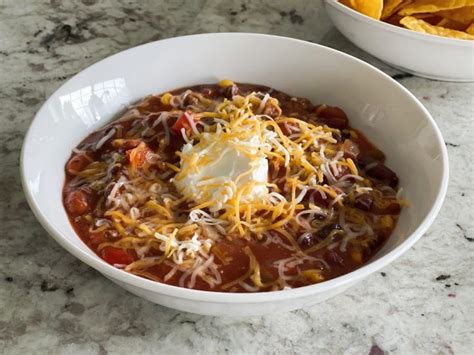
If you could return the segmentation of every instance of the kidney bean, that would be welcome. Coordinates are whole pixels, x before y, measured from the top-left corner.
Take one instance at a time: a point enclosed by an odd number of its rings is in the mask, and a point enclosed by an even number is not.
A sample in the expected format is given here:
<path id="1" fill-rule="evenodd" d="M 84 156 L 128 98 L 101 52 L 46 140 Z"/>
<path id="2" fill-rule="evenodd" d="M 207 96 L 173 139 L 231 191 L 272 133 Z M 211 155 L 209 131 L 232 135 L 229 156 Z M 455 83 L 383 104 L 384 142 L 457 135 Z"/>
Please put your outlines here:
<path id="1" fill-rule="evenodd" d="M 315 111 L 317 115 L 317 121 L 320 123 L 325 124 L 329 127 L 339 129 L 343 129 L 347 128 L 349 123 L 348 118 L 344 111 L 338 107 L 332 106 L 322 105 L 318 105 L 320 106 L 316 106 Z"/>
<path id="2" fill-rule="evenodd" d="M 282 113 L 282 111 L 280 107 L 275 102 L 271 101 L 269 101 L 265 106 L 263 113 L 265 115 L 267 115 L 273 118 L 275 118 L 279 117 Z"/>
<path id="3" fill-rule="evenodd" d="M 338 144 L 343 142 L 343 138 L 341 134 L 334 132 L 332 132 L 332 136 L 336 141 Z"/>
<path id="4" fill-rule="evenodd" d="M 165 105 L 161 102 L 161 97 L 150 95 L 143 100 L 136 106 L 137 110 L 141 113 L 148 112 L 157 112 L 169 106 Z M 130 110 L 128 114 L 132 115 L 132 117 L 135 113 L 135 111 L 134 110 Z M 121 119 L 125 120 L 125 116 L 121 118 Z"/>
<path id="5" fill-rule="evenodd" d="M 313 118 L 310 114 L 308 117 L 314 124 L 319 125 L 326 125 L 329 127 L 337 129 L 343 129 L 347 127 L 347 123 L 343 120 L 339 118 L 329 118 L 319 117 Z"/>
<path id="6" fill-rule="evenodd" d="M 361 210 L 365 211 L 369 211 L 372 209 L 373 205 L 373 198 L 368 194 L 362 194 L 355 199 L 354 206 L 355 207 Z"/>
<path id="7" fill-rule="evenodd" d="M 322 214 L 315 214 L 314 217 L 315 220 L 322 221 L 326 219 L 326 216 Z"/>
<path id="8" fill-rule="evenodd" d="M 326 198 L 323 198 L 323 195 L 317 190 L 312 190 L 308 195 L 310 201 L 313 200 L 315 204 L 316 205 L 322 207 L 329 207 L 330 201 L 331 201 L 329 196 L 326 195 Z"/>
<path id="9" fill-rule="evenodd" d="M 342 228 L 339 224 L 335 223 L 332 224 L 327 226 L 318 231 L 317 234 L 319 238 L 324 239 L 334 230 L 342 230 Z"/>
<path id="10" fill-rule="evenodd" d="M 365 153 L 374 159 L 378 161 L 379 161 L 383 162 L 385 159 L 385 154 L 381 151 L 379 149 L 373 148 Z"/>
<path id="11" fill-rule="evenodd" d="M 239 89 L 237 85 L 234 84 L 234 85 L 229 86 L 221 88 L 220 87 L 221 95 L 222 95 L 228 99 L 233 99 L 231 98 L 239 93 Z"/>
<path id="12" fill-rule="evenodd" d="M 83 153 L 79 153 L 81 154 L 77 154 L 70 158 L 66 166 L 66 169 L 67 173 L 71 174 L 75 174 L 85 169 L 89 164 L 91 162 L 89 157 L 85 154 Z"/>
<path id="13" fill-rule="evenodd" d="M 346 141 L 344 140 L 351 138 L 351 134 L 350 134 L 349 130 L 345 129 L 341 131 L 341 137 L 342 141 Z"/>
<path id="14" fill-rule="evenodd" d="M 315 107 L 315 112 L 317 113 L 319 117 L 326 117 L 347 119 L 347 116 L 343 110 L 338 107 L 334 106 L 331 106 L 323 104 L 324 105 L 319 105 Z"/>
<path id="15" fill-rule="evenodd" d="M 204 96 L 211 98 L 216 97 L 219 95 L 218 89 L 214 88 L 216 87 L 204 87 L 201 92 Z"/>
<path id="16" fill-rule="evenodd" d="M 183 105 L 186 106 L 193 105 L 197 105 L 199 103 L 199 99 L 196 95 L 192 94 L 188 94 L 183 101 Z"/>
<path id="17" fill-rule="evenodd" d="M 357 159 L 357 163 L 366 170 L 367 175 L 374 178 L 382 181 L 386 183 L 394 189 L 398 184 L 399 180 L 397 175 L 381 161 L 368 154 L 365 152 L 359 155 Z"/>
<path id="18" fill-rule="evenodd" d="M 364 168 L 366 166 L 375 162 L 382 162 L 386 159 L 385 158 L 384 154 L 380 151 L 376 150 L 377 151 L 362 151 L 357 157 L 357 161 L 360 166 Z M 380 152 L 381 154 L 377 153 Z"/>
<path id="19" fill-rule="evenodd" d="M 280 106 L 285 114 L 292 116 L 305 117 L 308 112 L 312 111 L 313 106 L 308 99 L 300 98 L 294 98 L 292 99 L 284 95 L 272 95 L 280 101 Z"/>
<path id="20" fill-rule="evenodd" d="M 315 243 L 316 239 L 316 237 L 311 233 L 304 233 L 298 238 L 298 242 L 302 247 L 306 247 L 306 248 L 311 246 Z"/>
<path id="21" fill-rule="evenodd" d="M 138 139 L 117 139 L 112 142 L 112 145 L 123 150 L 129 150 L 134 148 L 138 146 L 142 141 Z"/>
<path id="22" fill-rule="evenodd" d="M 398 176 L 390 169 L 384 164 L 379 162 L 370 165 L 368 169 L 366 169 L 366 173 L 370 176 L 377 179 L 385 182 L 393 188 L 397 186 L 399 181 Z"/>
<path id="23" fill-rule="evenodd" d="M 360 167 L 364 168 L 368 165 L 373 163 L 377 161 L 372 157 L 364 152 L 365 153 L 360 153 L 357 158 L 357 162 Z"/>
<path id="24" fill-rule="evenodd" d="M 106 240 L 105 236 L 105 232 L 97 232 L 99 233 L 94 233 L 90 234 L 90 238 L 89 239 L 92 245 L 96 246 L 102 243 Z"/>
<path id="25" fill-rule="evenodd" d="M 90 208 L 88 195 L 82 190 L 75 190 L 68 192 L 65 198 L 65 205 L 66 209 L 71 215 L 78 216 L 82 215 L 89 212 Z"/>

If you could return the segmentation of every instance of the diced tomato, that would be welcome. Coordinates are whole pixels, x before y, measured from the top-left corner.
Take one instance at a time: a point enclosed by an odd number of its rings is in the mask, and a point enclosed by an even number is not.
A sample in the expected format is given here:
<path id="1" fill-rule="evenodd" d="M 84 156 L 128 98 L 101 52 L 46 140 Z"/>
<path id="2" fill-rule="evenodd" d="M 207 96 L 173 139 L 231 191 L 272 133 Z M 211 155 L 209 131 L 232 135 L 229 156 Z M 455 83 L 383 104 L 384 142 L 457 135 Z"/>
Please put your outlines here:
<path id="1" fill-rule="evenodd" d="M 122 249 L 117 248 L 107 246 L 109 247 L 106 247 L 101 251 L 102 257 L 106 262 L 112 265 L 117 264 L 127 265 L 133 262 L 134 261 L 134 257 L 126 251 Z"/>
<path id="2" fill-rule="evenodd" d="M 136 169 L 143 167 L 146 161 L 148 153 L 153 151 L 143 142 L 142 141 L 139 145 L 132 149 L 126 151 L 126 155 L 129 161 L 131 166 Z"/>
<path id="3" fill-rule="evenodd" d="M 360 150 L 357 144 L 351 140 L 350 139 L 346 139 L 344 142 L 342 147 L 344 154 L 345 157 L 348 157 L 352 159 L 356 159 L 358 156 L 360 152 Z"/>
<path id="4" fill-rule="evenodd" d="M 191 128 L 190 125 L 188 118 L 187 119 L 186 114 L 195 122 L 198 120 L 190 112 L 186 112 L 188 113 L 184 114 L 180 117 L 178 119 L 172 127 L 172 129 L 179 134 L 182 128 L 189 129 Z"/>

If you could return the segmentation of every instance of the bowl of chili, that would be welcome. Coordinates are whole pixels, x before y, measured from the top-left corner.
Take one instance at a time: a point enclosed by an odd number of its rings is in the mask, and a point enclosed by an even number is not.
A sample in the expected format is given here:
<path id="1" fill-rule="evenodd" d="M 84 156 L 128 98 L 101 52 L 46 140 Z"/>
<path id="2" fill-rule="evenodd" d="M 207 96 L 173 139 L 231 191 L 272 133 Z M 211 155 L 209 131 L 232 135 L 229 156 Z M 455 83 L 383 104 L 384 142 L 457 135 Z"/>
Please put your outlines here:
<path id="1" fill-rule="evenodd" d="M 120 286 L 145 299 L 171 308 L 207 315 L 255 315 L 304 307 L 324 300 L 343 291 L 396 259 L 413 245 L 429 227 L 441 207 L 447 187 L 448 165 L 445 145 L 436 124 L 421 103 L 402 86 L 372 66 L 333 49 L 293 39 L 258 34 L 205 34 L 162 40 L 127 50 L 98 62 L 70 79 L 45 102 L 33 121 L 24 142 L 21 161 L 22 181 L 30 207 L 44 228 L 64 248 Z"/>

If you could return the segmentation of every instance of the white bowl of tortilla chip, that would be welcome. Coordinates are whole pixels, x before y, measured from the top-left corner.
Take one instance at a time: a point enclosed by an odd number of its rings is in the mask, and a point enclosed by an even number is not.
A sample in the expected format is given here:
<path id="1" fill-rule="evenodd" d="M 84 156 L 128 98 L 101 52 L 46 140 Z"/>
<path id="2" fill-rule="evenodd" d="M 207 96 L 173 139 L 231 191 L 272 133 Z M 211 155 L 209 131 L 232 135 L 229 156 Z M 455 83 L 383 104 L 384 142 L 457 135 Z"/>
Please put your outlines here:
<path id="1" fill-rule="evenodd" d="M 346 37 L 357 46 L 390 65 L 408 73 L 431 79 L 447 81 L 468 82 L 474 81 L 474 41 L 470 40 L 444 37 L 418 32 L 389 24 L 362 14 L 342 4 L 336 0 L 325 0 L 326 10 L 337 29 Z"/>

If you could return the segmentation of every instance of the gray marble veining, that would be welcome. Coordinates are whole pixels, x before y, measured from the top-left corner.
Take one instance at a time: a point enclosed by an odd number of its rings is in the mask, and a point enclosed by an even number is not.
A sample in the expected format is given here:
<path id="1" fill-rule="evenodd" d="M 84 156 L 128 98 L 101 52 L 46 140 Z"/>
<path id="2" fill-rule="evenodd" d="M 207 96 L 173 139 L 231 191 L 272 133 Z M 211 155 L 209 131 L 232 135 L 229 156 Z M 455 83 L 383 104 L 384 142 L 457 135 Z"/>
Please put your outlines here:
<path id="1" fill-rule="evenodd" d="M 8 354 L 38 353 L 42 354 L 261 353 L 377 354 L 384 352 L 398 354 L 469 354 L 474 347 L 474 212 L 473 163 L 474 139 L 474 84 L 443 83 L 404 75 L 353 46 L 332 27 L 320 1 L 289 0 L 237 1 L 210 0 L 142 1 L 84 0 L 80 1 L 2 0 L 0 4 L 0 352 Z M 157 39 L 194 33 L 223 31 L 261 32 L 293 37 L 320 43 L 354 55 L 382 69 L 415 94 L 431 112 L 445 137 L 450 157 L 450 184 L 445 204 L 435 223 L 421 240 L 400 259 L 355 287 L 325 303 L 294 312 L 246 319 L 229 319 L 205 317 L 182 313 L 152 304 L 129 294 L 74 258 L 48 237 L 28 208 L 21 189 L 18 166 L 21 143 L 30 122 L 44 100 L 68 78 L 95 62 L 115 52 Z"/>

